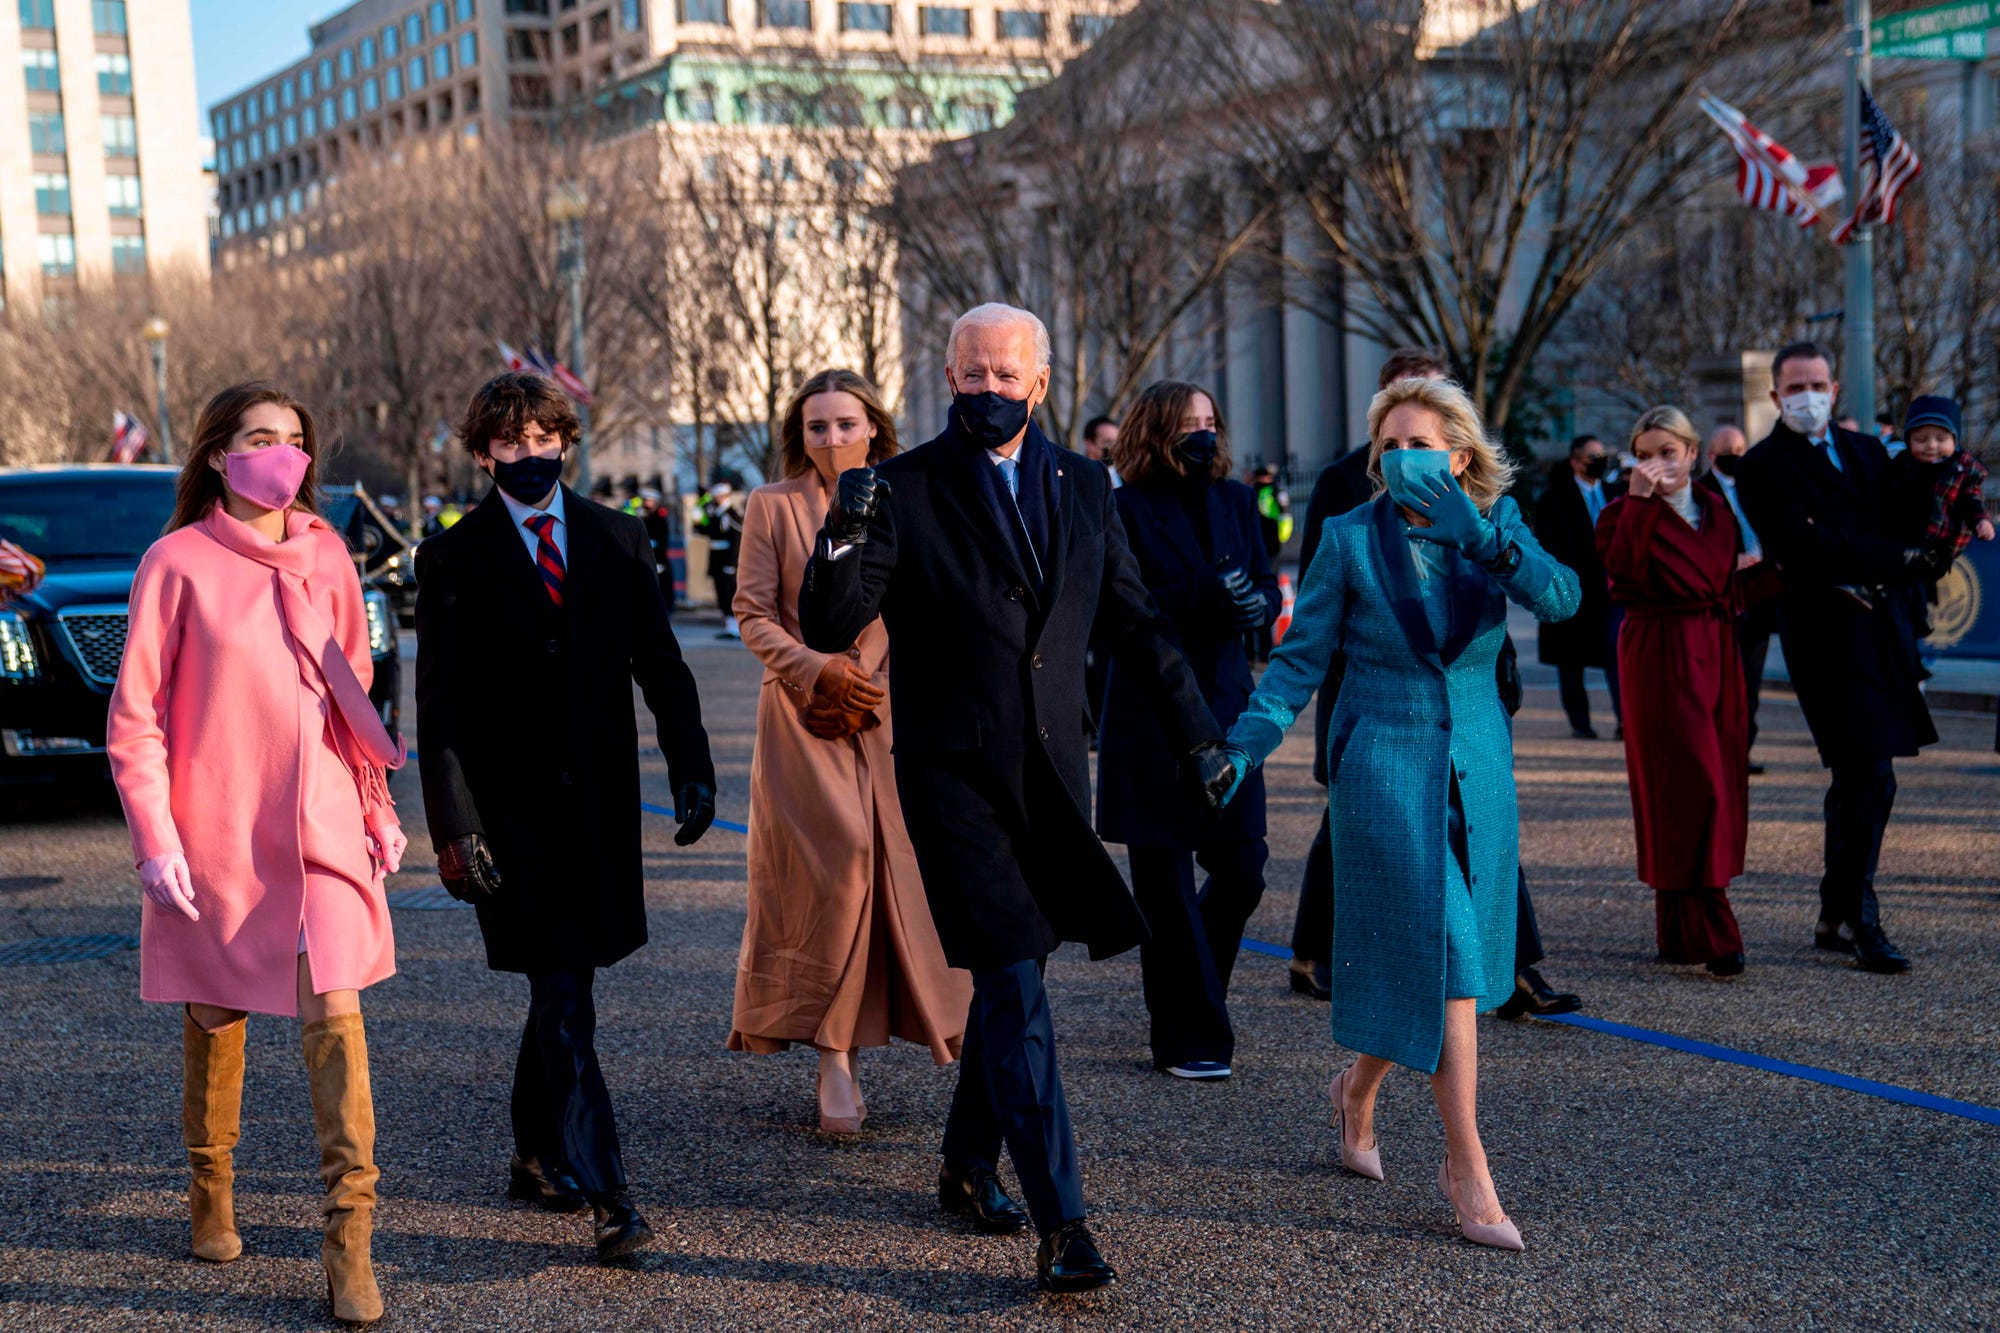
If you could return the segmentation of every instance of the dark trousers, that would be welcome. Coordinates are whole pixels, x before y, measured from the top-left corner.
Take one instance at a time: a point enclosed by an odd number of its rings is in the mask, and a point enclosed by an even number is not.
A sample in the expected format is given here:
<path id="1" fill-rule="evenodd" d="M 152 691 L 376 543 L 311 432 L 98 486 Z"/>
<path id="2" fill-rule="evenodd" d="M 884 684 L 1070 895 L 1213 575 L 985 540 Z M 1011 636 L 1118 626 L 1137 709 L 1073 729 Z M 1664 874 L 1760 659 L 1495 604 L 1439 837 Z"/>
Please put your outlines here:
<path id="1" fill-rule="evenodd" d="M 1085 705 L 1087 726 L 1094 737 L 1099 732 L 1104 708 L 1111 654 L 1109 649 L 1094 644 L 1087 650 L 1085 664 Z"/>
<path id="2" fill-rule="evenodd" d="M 529 973 L 530 1005 L 517 1060 L 511 1107 L 516 1149 L 520 1156 L 565 1163 L 588 1195 L 602 1195 L 626 1186 L 613 1109 L 594 1047 L 595 1014 L 592 993 L 594 970 Z"/>
<path id="3" fill-rule="evenodd" d="M 1128 848 L 1135 898 L 1152 932 L 1141 948 L 1143 990 L 1151 1021 L 1151 1046 L 1156 1069 L 1191 1061 L 1231 1062 L 1235 1042 L 1226 1009 L 1226 995 L 1247 920 L 1261 898 L 1268 850 L 1264 840 L 1211 840 L 1193 852 L 1141 847 Z M 1194 870 L 1197 862 L 1209 877 L 1197 893 Z"/>
<path id="4" fill-rule="evenodd" d="M 717 571 L 712 576 L 719 609 L 722 615 L 726 617 L 734 615 L 733 606 L 737 583 L 737 575 L 733 566 L 725 572 Z"/>
<path id="5" fill-rule="evenodd" d="M 972 973 L 973 991 L 960 1067 L 941 1150 L 947 1167 L 959 1172 L 974 1165 L 995 1168 L 1003 1142 L 1014 1165 L 1025 1205 L 1038 1230 L 1044 1233 L 1085 1215 L 1080 1169 L 1057 1065 L 1054 1036 L 1039 959 Z"/>
<path id="6" fill-rule="evenodd" d="M 1879 926 L 1879 908 L 1874 886 L 1882 840 L 1898 789 L 1891 759 L 1859 759 L 1831 764 L 1831 780 L 1824 804 L 1825 834 L 1824 851 L 1825 871 L 1821 885 L 1821 920 L 1854 928 Z"/>
<path id="7" fill-rule="evenodd" d="M 1748 714 L 1748 742 L 1753 747 L 1758 734 L 1757 715 L 1761 689 L 1771 638 L 1776 628 L 1774 609 L 1769 605 L 1750 609 L 1737 619 L 1739 647 L 1746 683 Z"/>
<path id="8" fill-rule="evenodd" d="M 1327 962 L 1331 959 L 1333 926 L 1330 815 L 1323 812 L 1320 827 L 1307 855 L 1291 948 L 1296 958 Z M 1532 901 L 1526 885 L 1524 872 L 1517 867 L 1516 975 L 1541 962 L 1545 956 Z"/>

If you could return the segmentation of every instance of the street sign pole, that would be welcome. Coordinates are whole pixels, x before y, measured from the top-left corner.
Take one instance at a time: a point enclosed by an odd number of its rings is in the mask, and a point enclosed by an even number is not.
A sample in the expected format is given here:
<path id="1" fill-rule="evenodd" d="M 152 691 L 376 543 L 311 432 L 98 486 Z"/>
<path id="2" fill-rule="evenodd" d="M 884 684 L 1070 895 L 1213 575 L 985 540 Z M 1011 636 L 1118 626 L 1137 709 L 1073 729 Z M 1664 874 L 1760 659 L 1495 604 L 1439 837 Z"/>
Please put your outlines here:
<path id="1" fill-rule="evenodd" d="M 1874 275 L 1871 227 L 1865 223 L 1856 227 L 1847 249 L 1845 309 L 1845 364 L 1842 381 L 1847 409 L 1865 431 L 1874 431 L 1875 396 Z M 1871 0 L 1846 0 L 1851 69 L 1845 99 L 1845 133 L 1843 163 L 1849 198 L 1858 206 L 1863 185 L 1860 178 L 1861 90 L 1871 85 Z"/>

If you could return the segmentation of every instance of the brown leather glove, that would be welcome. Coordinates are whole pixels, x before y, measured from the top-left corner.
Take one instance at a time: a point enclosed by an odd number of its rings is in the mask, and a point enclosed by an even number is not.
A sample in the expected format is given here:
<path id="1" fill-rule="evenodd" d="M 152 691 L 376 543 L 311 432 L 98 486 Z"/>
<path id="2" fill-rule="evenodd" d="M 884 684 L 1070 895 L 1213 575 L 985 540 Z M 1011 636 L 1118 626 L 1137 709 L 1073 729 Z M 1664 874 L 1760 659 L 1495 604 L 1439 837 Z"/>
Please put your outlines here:
<path id="1" fill-rule="evenodd" d="M 830 658 L 824 666 L 814 684 L 812 705 L 832 705 L 846 712 L 866 712 L 878 707 L 886 698 L 885 692 L 874 684 L 868 674 L 852 659 L 843 655 Z"/>

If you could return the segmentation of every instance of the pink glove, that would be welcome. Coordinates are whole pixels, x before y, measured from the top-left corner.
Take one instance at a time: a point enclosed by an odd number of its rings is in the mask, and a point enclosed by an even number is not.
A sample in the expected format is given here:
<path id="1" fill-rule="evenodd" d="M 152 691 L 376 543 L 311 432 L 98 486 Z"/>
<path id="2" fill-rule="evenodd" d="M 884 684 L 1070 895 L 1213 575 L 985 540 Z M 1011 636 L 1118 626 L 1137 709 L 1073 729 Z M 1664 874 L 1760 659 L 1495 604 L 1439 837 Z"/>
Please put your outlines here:
<path id="1" fill-rule="evenodd" d="M 139 865 L 138 870 L 146 894 L 156 907 L 180 912 L 192 921 L 199 921 L 200 916 L 193 904 L 191 876 L 186 856 L 180 852 L 172 852 L 150 858 Z"/>
<path id="2" fill-rule="evenodd" d="M 391 823 L 379 830 L 369 830 L 366 839 L 369 855 L 382 864 L 385 874 L 392 875 L 399 873 L 401 857 L 406 849 L 408 842 L 398 823 Z"/>

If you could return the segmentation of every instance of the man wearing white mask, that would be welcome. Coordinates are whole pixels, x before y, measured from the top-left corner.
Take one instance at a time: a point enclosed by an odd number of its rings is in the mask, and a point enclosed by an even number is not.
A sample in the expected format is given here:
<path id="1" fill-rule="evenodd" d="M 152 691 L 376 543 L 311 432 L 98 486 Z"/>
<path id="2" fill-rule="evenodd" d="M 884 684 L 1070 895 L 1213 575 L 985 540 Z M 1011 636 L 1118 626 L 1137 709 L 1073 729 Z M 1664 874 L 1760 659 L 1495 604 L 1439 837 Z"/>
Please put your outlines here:
<path id="1" fill-rule="evenodd" d="M 1838 391 L 1827 354 L 1809 342 L 1780 349 L 1772 366 L 1773 395 L 1782 421 L 1735 466 L 1738 497 L 1766 555 L 1783 570 L 1785 587 L 1778 604 L 1780 638 L 1793 687 L 1831 781 L 1825 801 L 1824 871 L 1816 945 L 1853 955 L 1863 971 L 1906 972 L 1911 965 L 1884 934 L 1873 884 L 1884 832 L 1897 789 L 1892 762 L 1938 740 L 1918 685 L 1908 600 L 1896 590 L 1940 574 L 1929 554 L 1890 538 L 1885 508 L 1888 456 L 1876 437 L 1830 424 Z"/>

